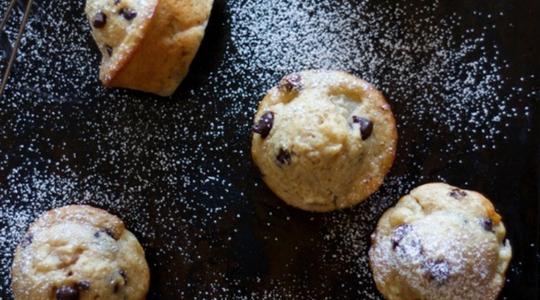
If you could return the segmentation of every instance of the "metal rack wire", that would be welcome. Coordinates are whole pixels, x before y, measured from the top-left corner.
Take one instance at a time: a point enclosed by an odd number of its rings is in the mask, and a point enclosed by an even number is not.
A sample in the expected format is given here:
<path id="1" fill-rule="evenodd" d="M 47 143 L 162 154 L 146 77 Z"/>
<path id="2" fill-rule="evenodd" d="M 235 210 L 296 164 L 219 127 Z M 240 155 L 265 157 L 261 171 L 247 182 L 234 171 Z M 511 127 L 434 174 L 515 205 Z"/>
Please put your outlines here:
<path id="1" fill-rule="evenodd" d="M 28 20 L 33 2 L 33 0 L 27 0 L 25 5 L 23 17 L 18 29 L 16 38 L 14 43 L 6 66 L 0 82 L 0 98 L 4 93 L 7 83 L 12 68 L 17 56 L 17 52 Z M 12 12 L 15 7 L 18 0 L 11 0 L 7 10 L 4 15 L 0 24 L 0 32 L 5 32 L 5 28 Z"/>

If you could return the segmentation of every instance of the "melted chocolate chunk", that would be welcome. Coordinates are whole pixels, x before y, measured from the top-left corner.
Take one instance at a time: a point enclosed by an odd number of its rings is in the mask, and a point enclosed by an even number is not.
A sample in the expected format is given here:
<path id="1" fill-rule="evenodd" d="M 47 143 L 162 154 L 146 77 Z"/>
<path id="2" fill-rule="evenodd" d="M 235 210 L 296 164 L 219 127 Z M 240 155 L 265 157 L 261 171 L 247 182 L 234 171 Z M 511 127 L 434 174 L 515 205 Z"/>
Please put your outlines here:
<path id="1" fill-rule="evenodd" d="M 90 289 L 91 285 L 92 284 L 88 281 L 84 280 L 77 283 L 77 287 L 79 291 L 85 291 Z"/>
<path id="2" fill-rule="evenodd" d="M 284 149 L 280 149 L 278 154 L 276 158 L 278 162 L 282 165 L 288 165 L 290 164 L 292 159 L 291 157 L 291 153 L 288 151 Z"/>
<path id="3" fill-rule="evenodd" d="M 491 219 L 483 219 L 482 221 L 481 219 L 481 224 L 484 230 L 485 230 L 489 232 L 494 232 L 493 229 L 493 223 Z"/>
<path id="4" fill-rule="evenodd" d="M 111 46 L 107 45 L 105 45 L 105 49 L 106 49 L 108 55 L 111 56 L 112 56 L 113 52 L 113 48 Z"/>
<path id="5" fill-rule="evenodd" d="M 460 200 L 464 198 L 467 194 L 466 192 L 458 188 L 455 188 L 450 191 L 449 195 L 454 198 Z"/>
<path id="6" fill-rule="evenodd" d="M 300 75 L 298 74 L 292 74 L 285 76 L 279 83 L 279 88 L 288 92 L 295 90 L 300 90 L 302 87 L 302 79 Z"/>
<path id="7" fill-rule="evenodd" d="M 273 127 L 274 117 L 274 113 L 270 111 L 269 112 L 265 112 L 261 117 L 259 121 L 255 126 L 254 124 L 253 130 L 254 132 L 260 134 L 263 139 L 264 139 L 268 136 L 270 132 Z"/>
<path id="8" fill-rule="evenodd" d="M 412 231 L 412 226 L 408 224 L 403 224 L 394 230 L 393 235 L 391 239 L 392 245 L 392 249 L 395 250 L 400 244 L 400 243 L 406 235 Z"/>
<path id="9" fill-rule="evenodd" d="M 129 21 L 133 19 L 137 16 L 137 13 L 134 11 L 128 8 L 122 8 L 118 13 L 124 17 L 125 19 Z"/>
<path id="10" fill-rule="evenodd" d="M 444 284 L 448 279 L 450 275 L 450 267 L 447 261 L 442 259 L 438 259 L 434 261 L 428 261 L 424 266 L 426 270 L 425 276 L 429 281 L 433 281 L 440 285 Z"/>
<path id="11" fill-rule="evenodd" d="M 23 238 L 21 242 L 21 246 L 24 248 L 28 247 L 32 242 L 33 240 L 33 235 L 31 234 L 26 235 L 24 238 Z"/>
<path id="12" fill-rule="evenodd" d="M 102 28 L 106 25 L 107 21 L 107 17 L 105 13 L 101 12 L 99 12 L 94 16 L 93 25 L 94 28 Z"/>
<path id="13" fill-rule="evenodd" d="M 78 300 L 79 298 L 79 290 L 71 286 L 62 286 L 56 290 L 56 299 L 59 300 Z"/>
<path id="14" fill-rule="evenodd" d="M 359 124 L 360 126 L 360 133 L 362 140 L 366 140 L 367 139 L 371 136 L 373 129 L 373 122 L 365 118 L 356 116 L 353 116 L 352 119 L 353 119 L 353 123 Z"/>

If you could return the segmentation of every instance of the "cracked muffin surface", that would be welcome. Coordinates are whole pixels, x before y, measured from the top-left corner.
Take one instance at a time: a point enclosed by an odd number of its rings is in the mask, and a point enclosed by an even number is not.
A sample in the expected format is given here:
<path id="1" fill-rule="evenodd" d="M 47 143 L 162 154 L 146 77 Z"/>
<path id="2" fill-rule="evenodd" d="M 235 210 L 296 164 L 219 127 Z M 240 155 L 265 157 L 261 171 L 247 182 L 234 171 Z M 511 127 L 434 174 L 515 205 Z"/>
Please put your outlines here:
<path id="1" fill-rule="evenodd" d="M 12 286 L 15 300 L 32 299 L 145 299 L 149 284 L 149 270 L 144 255 L 144 251 L 134 235 L 126 229 L 120 219 L 100 209 L 79 205 L 71 205 L 49 211 L 34 222 L 17 248 L 12 268 Z"/>
<path id="2" fill-rule="evenodd" d="M 316 70 L 296 73 L 284 77 L 277 86 L 270 90 L 260 104 L 256 115 L 252 143 L 252 154 L 254 161 L 259 168 L 266 183 L 279 197 L 289 204 L 305 210 L 323 212 L 352 206 L 364 200 L 380 187 L 394 160 L 397 141 L 397 132 L 393 115 L 389 106 L 380 92 L 367 82 L 344 72 Z"/>
<path id="3" fill-rule="evenodd" d="M 495 299 L 504 284 L 505 273 L 512 255 L 510 243 L 505 238 L 506 232 L 500 216 L 487 198 L 477 192 L 465 190 L 442 183 L 432 183 L 418 187 L 400 199 L 398 203 L 383 214 L 372 237 L 372 245 L 369 251 L 370 264 L 377 287 L 386 299 L 395 300 L 424 299 Z"/>

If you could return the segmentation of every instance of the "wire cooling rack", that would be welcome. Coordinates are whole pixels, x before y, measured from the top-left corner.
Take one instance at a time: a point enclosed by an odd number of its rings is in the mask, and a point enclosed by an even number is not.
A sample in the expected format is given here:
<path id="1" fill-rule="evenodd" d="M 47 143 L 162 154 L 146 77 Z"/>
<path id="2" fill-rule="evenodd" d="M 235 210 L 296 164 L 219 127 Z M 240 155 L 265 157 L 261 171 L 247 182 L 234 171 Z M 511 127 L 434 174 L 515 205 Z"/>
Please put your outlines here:
<path id="1" fill-rule="evenodd" d="M 0 97 L 2 96 L 7 84 L 11 70 L 16 60 L 18 49 L 27 23 L 30 16 L 33 0 L 29 0 L 25 2 L 20 0 L 11 0 L 11 1 L 7 9 L 2 18 L 0 25 L 0 56 L 2 63 L 2 71 L 3 71 L 0 83 Z M 24 7 L 24 12 L 18 27 L 17 34 L 14 43 L 11 44 L 5 30 L 11 16 L 18 17 L 14 12 L 18 3 L 20 7 Z"/>

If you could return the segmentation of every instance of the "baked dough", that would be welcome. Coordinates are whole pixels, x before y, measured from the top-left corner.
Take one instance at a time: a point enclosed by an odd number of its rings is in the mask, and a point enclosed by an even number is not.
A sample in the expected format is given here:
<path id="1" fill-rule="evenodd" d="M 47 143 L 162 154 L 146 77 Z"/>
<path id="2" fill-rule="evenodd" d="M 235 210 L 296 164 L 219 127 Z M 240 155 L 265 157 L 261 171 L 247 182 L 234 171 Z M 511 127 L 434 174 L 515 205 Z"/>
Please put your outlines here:
<path id="1" fill-rule="evenodd" d="M 512 255 L 510 243 L 505 238 L 505 227 L 490 201 L 477 192 L 460 189 L 443 183 L 433 183 L 418 187 L 399 200 L 396 206 L 390 209 L 382 216 L 372 237 L 372 246 L 369 252 L 370 264 L 376 284 L 381 293 L 389 300 L 437 299 L 480 299 L 491 300 L 496 299 L 504 283 L 505 273 Z"/>
<path id="2" fill-rule="evenodd" d="M 364 200 L 378 189 L 393 163 L 396 149 L 397 133 L 394 118 L 390 108 L 383 95 L 370 84 L 358 78 L 343 72 L 318 70 L 301 72 L 284 77 L 278 85 L 269 91 L 260 104 L 256 115 L 252 143 L 252 155 L 255 163 L 259 168 L 266 183 L 277 195 L 290 205 L 309 211 L 324 212 L 352 206 Z"/>
<path id="3" fill-rule="evenodd" d="M 46 213 L 34 222 L 17 248 L 12 268 L 12 287 L 15 300 L 50 300 L 71 299 L 92 300 L 97 299 L 140 300 L 145 299 L 149 285 L 149 271 L 142 248 L 134 235 L 125 228 L 121 220 L 103 210 L 87 206 L 72 205 L 52 210 Z"/>
<path id="4" fill-rule="evenodd" d="M 85 11 L 92 28 L 92 34 L 102 54 L 102 60 L 100 68 L 100 79 L 105 86 L 129 88 L 157 94 L 163 96 L 169 96 L 175 91 L 188 72 L 191 63 L 197 52 L 204 35 L 214 0 L 87 0 Z"/>

